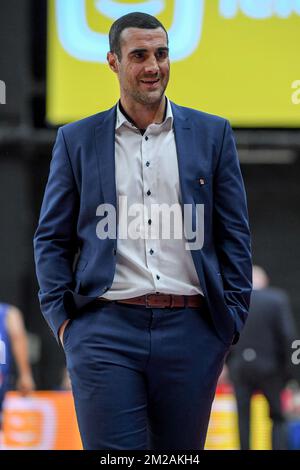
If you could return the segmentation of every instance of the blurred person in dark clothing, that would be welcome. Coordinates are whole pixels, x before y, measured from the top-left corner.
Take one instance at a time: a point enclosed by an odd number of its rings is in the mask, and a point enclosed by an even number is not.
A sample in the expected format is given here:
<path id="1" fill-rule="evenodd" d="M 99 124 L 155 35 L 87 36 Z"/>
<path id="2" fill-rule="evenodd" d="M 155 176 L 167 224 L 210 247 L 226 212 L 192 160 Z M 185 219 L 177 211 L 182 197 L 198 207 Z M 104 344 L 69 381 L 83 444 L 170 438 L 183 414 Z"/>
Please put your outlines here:
<path id="1" fill-rule="evenodd" d="M 283 290 L 269 286 L 269 279 L 265 271 L 260 266 L 253 266 L 253 289 L 250 306 L 250 311 L 248 321 L 239 342 L 231 350 L 227 360 L 229 376 L 235 391 L 237 405 L 239 429 L 241 449 L 245 450 L 250 448 L 250 410 L 251 398 L 255 391 L 261 391 L 266 398 L 270 409 L 270 417 L 273 423 L 272 434 L 272 449 L 286 449 L 286 425 L 281 403 L 281 393 L 289 380 L 294 379 L 291 358 L 291 345 L 296 336 L 295 327 L 287 294 Z"/>

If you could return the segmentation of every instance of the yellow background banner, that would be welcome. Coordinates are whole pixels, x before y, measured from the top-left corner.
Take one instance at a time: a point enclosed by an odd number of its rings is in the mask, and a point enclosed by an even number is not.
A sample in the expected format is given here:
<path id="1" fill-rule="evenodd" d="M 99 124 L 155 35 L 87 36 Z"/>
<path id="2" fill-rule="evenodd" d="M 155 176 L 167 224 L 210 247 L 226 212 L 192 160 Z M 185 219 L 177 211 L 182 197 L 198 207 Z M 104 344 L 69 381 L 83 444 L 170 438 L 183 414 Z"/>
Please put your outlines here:
<path id="1" fill-rule="evenodd" d="M 118 98 L 118 85 L 116 77 L 109 69 L 105 59 L 108 48 L 107 34 L 114 19 L 124 13 L 127 4 L 136 10 L 145 9 L 151 13 L 158 12 L 157 16 L 167 28 L 170 36 L 171 78 L 166 95 L 176 103 L 227 117 L 234 126 L 249 127 L 294 127 L 300 125 L 300 66 L 299 55 L 300 33 L 300 0 L 275 1 L 235 0 L 152 0 L 145 1 L 99 0 L 49 0 L 48 31 L 47 118 L 50 123 L 59 124 L 75 120 L 106 109 L 114 105 Z"/>

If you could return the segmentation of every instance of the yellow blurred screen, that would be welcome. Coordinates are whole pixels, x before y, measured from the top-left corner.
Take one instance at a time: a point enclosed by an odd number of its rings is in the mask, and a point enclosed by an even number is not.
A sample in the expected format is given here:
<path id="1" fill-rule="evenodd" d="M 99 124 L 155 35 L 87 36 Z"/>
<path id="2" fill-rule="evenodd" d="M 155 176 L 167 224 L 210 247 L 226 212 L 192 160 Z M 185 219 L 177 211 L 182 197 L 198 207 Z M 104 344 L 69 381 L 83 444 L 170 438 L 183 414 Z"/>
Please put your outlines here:
<path id="1" fill-rule="evenodd" d="M 223 116 L 229 119 L 234 126 L 247 127 L 295 127 L 300 125 L 300 0 L 136 0 L 48 0 L 47 112 L 47 120 L 53 124 L 63 124 L 102 111 L 114 105 L 119 98 L 119 88 L 116 76 L 109 68 L 106 61 L 106 54 L 108 50 L 108 31 L 115 19 L 131 11 L 142 11 L 156 16 L 168 29 L 171 64 L 171 77 L 166 93 L 169 98 L 179 104 Z"/>

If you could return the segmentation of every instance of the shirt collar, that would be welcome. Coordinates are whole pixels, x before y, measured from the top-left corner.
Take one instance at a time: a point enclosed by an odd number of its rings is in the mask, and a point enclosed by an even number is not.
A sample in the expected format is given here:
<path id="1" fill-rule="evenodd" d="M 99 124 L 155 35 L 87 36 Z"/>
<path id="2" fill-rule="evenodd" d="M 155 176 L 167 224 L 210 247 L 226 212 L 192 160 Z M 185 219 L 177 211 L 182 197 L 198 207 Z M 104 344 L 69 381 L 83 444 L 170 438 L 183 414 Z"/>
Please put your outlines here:
<path id="1" fill-rule="evenodd" d="M 136 129 L 136 125 L 131 121 L 129 116 L 124 114 L 123 113 L 120 108 L 120 101 L 118 101 L 117 108 L 117 112 L 115 130 L 119 129 L 121 126 L 125 124 L 127 126 L 132 128 L 132 127 Z M 155 126 L 170 129 L 168 130 L 172 129 L 173 123 L 173 115 L 170 101 L 166 96 L 166 104 L 165 117 L 162 123 L 154 124 Z"/>

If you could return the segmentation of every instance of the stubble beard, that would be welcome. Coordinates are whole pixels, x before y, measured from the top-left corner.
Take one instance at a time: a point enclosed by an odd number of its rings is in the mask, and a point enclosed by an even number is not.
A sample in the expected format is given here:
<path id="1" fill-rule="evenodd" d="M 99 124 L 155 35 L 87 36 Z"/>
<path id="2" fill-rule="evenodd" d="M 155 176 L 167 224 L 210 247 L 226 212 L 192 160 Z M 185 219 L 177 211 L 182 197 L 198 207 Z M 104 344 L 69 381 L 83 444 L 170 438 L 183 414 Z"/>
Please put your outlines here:
<path id="1" fill-rule="evenodd" d="M 166 83 L 158 90 L 146 92 L 143 92 L 137 89 L 131 92 L 131 95 L 134 100 L 140 104 L 149 106 L 154 105 L 160 103 L 163 96 L 165 92 L 166 86 L 167 88 L 167 83 Z"/>
<path id="2" fill-rule="evenodd" d="M 143 105 L 152 105 L 156 104 L 161 101 L 161 99 L 164 93 L 164 90 L 160 90 L 158 94 L 158 90 L 154 93 L 145 93 L 137 91 L 132 95 L 133 99 L 139 103 Z"/>

